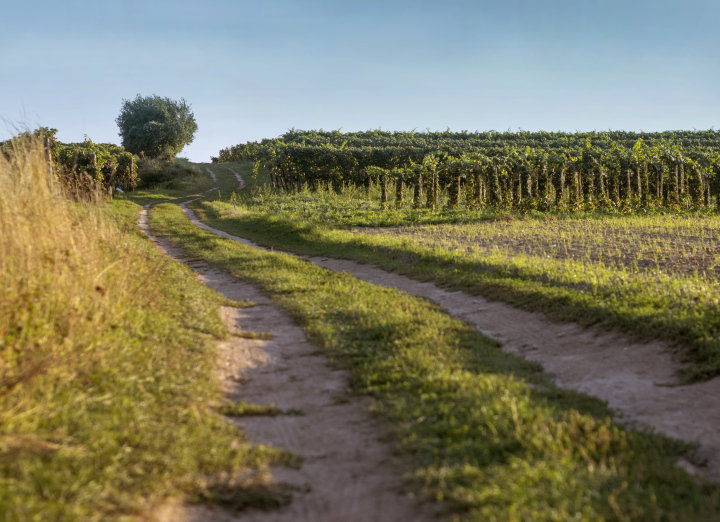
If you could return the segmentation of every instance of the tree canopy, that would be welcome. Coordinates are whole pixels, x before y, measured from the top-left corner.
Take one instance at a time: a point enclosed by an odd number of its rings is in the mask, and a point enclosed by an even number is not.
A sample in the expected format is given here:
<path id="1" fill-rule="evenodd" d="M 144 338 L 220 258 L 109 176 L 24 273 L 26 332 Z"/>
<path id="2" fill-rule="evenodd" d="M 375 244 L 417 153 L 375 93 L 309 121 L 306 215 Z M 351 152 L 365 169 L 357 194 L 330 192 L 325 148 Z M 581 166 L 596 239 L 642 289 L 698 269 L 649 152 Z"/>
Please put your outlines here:
<path id="1" fill-rule="evenodd" d="M 171 159 L 187 145 L 192 143 L 197 127 L 190 105 L 182 98 L 177 101 L 155 95 L 144 97 L 138 94 L 134 100 L 123 100 L 120 114 L 116 120 L 123 147 L 134 154 L 144 153 L 148 157 Z"/>

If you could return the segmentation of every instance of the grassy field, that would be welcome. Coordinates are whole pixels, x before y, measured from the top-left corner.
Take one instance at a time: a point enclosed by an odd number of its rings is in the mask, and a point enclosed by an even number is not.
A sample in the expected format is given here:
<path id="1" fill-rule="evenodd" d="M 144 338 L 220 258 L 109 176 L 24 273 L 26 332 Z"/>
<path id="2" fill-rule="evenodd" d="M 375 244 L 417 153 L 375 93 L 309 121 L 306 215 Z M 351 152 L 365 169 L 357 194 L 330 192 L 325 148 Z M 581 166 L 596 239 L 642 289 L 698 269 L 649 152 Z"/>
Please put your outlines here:
<path id="1" fill-rule="evenodd" d="M 224 197 L 194 204 L 201 217 L 214 227 L 252 239 L 263 245 L 305 254 L 323 255 L 373 263 L 390 270 L 509 303 L 531 311 L 541 311 L 556 320 L 621 329 L 637 339 L 661 338 L 676 343 L 681 358 L 692 363 L 681 376 L 688 381 L 708 379 L 720 373 L 720 289 L 715 276 L 720 218 L 713 214 L 667 213 L 661 210 L 631 214 L 495 215 L 476 213 L 472 216 L 456 211 L 373 211 L 364 215 L 367 227 L 351 226 L 342 213 L 344 200 L 350 209 L 360 194 L 352 189 L 342 196 L 332 192 L 284 194 L 274 199 L 261 174 L 256 178 L 247 164 L 242 172 L 252 188 L 243 198 L 240 210 L 233 209 Z M 440 224 L 384 227 L 396 213 L 426 213 L 425 223 L 433 219 Z M 220 165 L 218 173 L 225 176 Z"/>
<path id="2" fill-rule="evenodd" d="M 27 150 L 17 150 L 10 162 L 0 155 L 0 333 L 0 518 L 7 521 L 130 520 L 171 496 L 192 500 L 229 500 L 236 504 L 276 505 L 286 499 L 261 479 L 254 483 L 233 483 L 237 473 L 278 463 L 292 464 L 294 457 L 268 447 L 254 446 L 214 410 L 224 403 L 212 378 L 216 341 L 229 335 L 217 315 L 218 305 L 248 306 L 252 303 L 230 302 L 198 282 L 189 270 L 165 257 L 155 246 L 137 232 L 135 224 L 140 207 L 128 201 L 115 201 L 110 207 L 99 203 L 75 203 L 58 198 L 58 187 L 48 183 L 42 148 L 36 145 Z M 193 192 L 207 183 L 203 178 L 198 186 L 184 187 Z"/>
<path id="3" fill-rule="evenodd" d="M 486 338 L 426 300 L 364 282 L 348 274 L 329 271 L 287 254 L 260 251 L 202 230 L 191 224 L 175 204 L 165 203 L 152 208 L 150 227 L 181 245 L 193 257 L 202 258 L 237 277 L 260 287 L 272 300 L 287 309 L 331 359 L 351 370 L 351 388 L 374 398 L 373 410 L 386 421 L 398 450 L 413 462 L 412 480 L 428 497 L 448 503 L 459 516 L 472 520 L 709 520 L 720 518 L 717 486 L 697 480 L 673 465 L 680 454 L 692 459 L 692 447 L 658 435 L 626 430 L 613 423 L 603 402 L 555 387 L 537 365 L 501 351 L 496 342 Z M 225 208 L 226 203 L 211 202 L 197 204 L 206 209 L 219 208 L 230 216 L 254 215 L 253 210 Z"/>

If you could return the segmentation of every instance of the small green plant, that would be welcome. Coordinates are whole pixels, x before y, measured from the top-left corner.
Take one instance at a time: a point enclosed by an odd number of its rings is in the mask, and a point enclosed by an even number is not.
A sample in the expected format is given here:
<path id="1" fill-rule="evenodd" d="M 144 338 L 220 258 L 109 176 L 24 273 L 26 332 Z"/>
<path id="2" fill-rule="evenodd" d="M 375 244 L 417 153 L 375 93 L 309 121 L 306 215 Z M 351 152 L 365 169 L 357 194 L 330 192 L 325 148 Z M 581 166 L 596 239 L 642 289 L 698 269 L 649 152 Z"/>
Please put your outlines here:
<path id="1" fill-rule="evenodd" d="M 284 412 L 275 406 L 275 404 L 264 405 L 252 404 L 244 402 L 238 402 L 236 403 L 227 403 L 218 408 L 218 412 L 222 415 L 233 417 L 254 416 L 276 416 L 281 414 Z"/>
<path id="2" fill-rule="evenodd" d="M 238 337 L 248 339 L 269 340 L 275 337 L 272 333 L 264 332 L 242 331 L 241 332 L 234 334 Z"/>

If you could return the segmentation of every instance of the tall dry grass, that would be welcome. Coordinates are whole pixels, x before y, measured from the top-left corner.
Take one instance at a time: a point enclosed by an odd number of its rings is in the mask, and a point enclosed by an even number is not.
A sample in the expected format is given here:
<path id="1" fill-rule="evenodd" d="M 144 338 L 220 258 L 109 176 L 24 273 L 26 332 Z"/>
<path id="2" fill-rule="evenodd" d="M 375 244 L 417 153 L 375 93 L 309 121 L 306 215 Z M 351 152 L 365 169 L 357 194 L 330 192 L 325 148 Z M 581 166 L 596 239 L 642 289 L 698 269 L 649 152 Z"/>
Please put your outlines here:
<path id="1" fill-rule="evenodd" d="M 110 327 L 117 314 L 118 293 L 126 293 L 137 287 L 137 282 L 127 281 L 127 270 L 111 270 L 116 265 L 133 261 L 117 252 L 122 246 L 122 235 L 102 216 L 102 210 L 92 196 L 85 202 L 71 201 L 63 197 L 57 180 L 48 175 L 41 141 L 17 140 L 9 157 L 0 153 L 0 400 L 6 403 L 0 412 L 0 418 L 7 429 L 12 417 L 23 410 L 22 406 L 38 390 L 32 383 L 40 377 L 45 381 L 41 391 L 45 401 L 33 400 L 36 409 L 52 399 L 52 380 L 67 381 L 102 354 L 96 343 L 99 331 Z"/>
<path id="2" fill-rule="evenodd" d="M 95 520 L 126 520 L 169 494 L 209 499 L 212 488 L 237 472 L 286 459 L 284 453 L 265 448 L 251 448 L 235 427 L 222 420 L 211 407 L 221 399 L 211 373 L 216 356 L 214 340 L 228 334 L 217 314 L 217 307 L 227 301 L 195 279 L 189 269 L 171 262 L 135 230 L 138 206 L 125 200 L 105 205 L 99 196 L 84 201 L 63 197 L 56 181 L 49 180 L 41 143 L 17 140 L 9 158 L 0 153 L 0 512 L 4 521 L 47 520 L 62 521 Z"/>

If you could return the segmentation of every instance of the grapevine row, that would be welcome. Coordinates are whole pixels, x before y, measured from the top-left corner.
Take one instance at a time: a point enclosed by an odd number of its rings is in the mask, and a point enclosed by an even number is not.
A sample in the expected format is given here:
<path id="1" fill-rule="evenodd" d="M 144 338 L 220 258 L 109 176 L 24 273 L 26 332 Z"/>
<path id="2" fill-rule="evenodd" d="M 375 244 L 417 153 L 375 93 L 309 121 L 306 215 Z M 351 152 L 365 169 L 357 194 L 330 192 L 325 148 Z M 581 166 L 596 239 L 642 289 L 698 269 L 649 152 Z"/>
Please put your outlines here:
<path id="1" fill-rule="evenodd" d="M 640 137 L 629 145 L 627 141 L 637 135 L 617 134 L 621 141 L 608 141 L 586 135 L 566 135 L 561 138 L 574 146 L 560 146 L 555 136 L 535 136 L 527 140 L 535 145 L 512 146 L 495 141 L 479 147 L 478 140 L 456 138 L 451 140 L 444 136 L 418 138 L 426 141 L 422 147 L 406 143 L 413 138 L 404 134 L 393 146 L 384 146 L 393 138 L 379 135 L 378 146 L 350 147 L 352 136 L 318 136 L 326 141 L 320 145 L 298 142 L 298 136 L 239 146 L 234 152 L 222 151 L 217 161 L 252 159 L 269 169 L 274 186 L 287 190 L 308 186 L 330 185 L 340 190 L 349 184 L 368 187 L 380 185 L 381 207 L 388 207 L 393 192 L 395 207 L 404 207 L 403 195 L 406 187 L 412 187 L 413 207 L 438 209 L 443 199 L 449 208 L 484 208 L 549 211 L 558 210 L 629 209 L 654 206 L 677 208 L 698 208 L 712 206 L 720 189 L 720 160 L 718 134 L 714 131 L 648 134 L 648 143 Z"/>
<path id="2" fill-rule="evenodd" d="M 9 157 L 15 148 L 22 145 L 23 141 L 29 139 L 39 139 L 44 140 L 49 153 L 53 173 L 64 186 L 76 192 L 82 192 L 94 189 L 106 190 L 110 188 L 117 187 L 127 191 L 133 189 L 137 184 L 137 165 L 131 153 L 126 151 L 123 147 L 112 144 L 97 144 L 88 139 L 81 143 L 62 143 L 55 139 L 56 129 L 42 127 L 31 132 L 25 132 L 6 142 L 0 142 L 0 151 Z"/>

